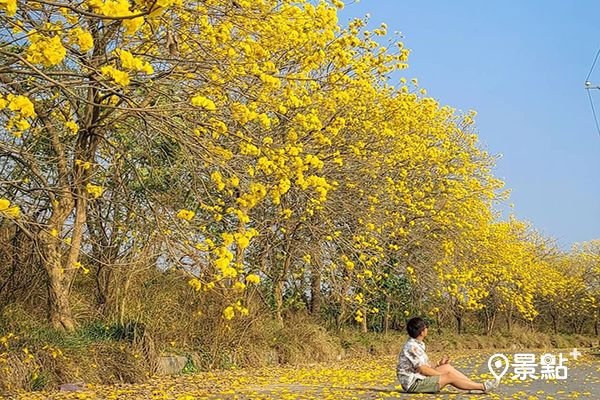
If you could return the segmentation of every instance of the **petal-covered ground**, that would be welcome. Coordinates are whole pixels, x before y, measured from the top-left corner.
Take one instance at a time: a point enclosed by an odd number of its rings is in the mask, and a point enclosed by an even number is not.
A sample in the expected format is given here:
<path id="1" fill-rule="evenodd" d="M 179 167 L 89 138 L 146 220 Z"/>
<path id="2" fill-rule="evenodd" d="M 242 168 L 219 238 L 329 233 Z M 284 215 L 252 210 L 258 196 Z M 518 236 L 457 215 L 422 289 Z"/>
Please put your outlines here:
<path id="1" fill-rule="evenodd" d="M 584 352 L 576 361 L 568 354 L 569 350 L 562 350 L 563 357 L 570 359 L 563 364 L 568 367 L 568 378 L 563 380 L 528 379 L 523 381 L 511 379 L 515 371 L 511 366 L 502 380 L 502 384 L 495 393 L 485 396 L 462 393 L 452 388 L 446 388 L 438 394 L 407 394 L 402 392 L 395 378 L 395 358 L 363 360 L 345 360 L 335 363 L 288 367 L 276 367 L 209 372 L 190 375 L 163 377 L 141 385 L 102 386 L 90 387 L 87 391 L 74 393 L 54 392 L 24 393 L 10 398 L 27 399 L 173 399 L 178 400 L 211 399 L 264 399 L 298 400 L 319 399 L 376 399 L 397 398 L 410 399 L 415 398 L 438 399 L 499 399 L 552 400 L 579 398 L 600 400 L 600 357 Z M 487 366 L 490 353 L 481 354 L 470 353 L 454 360 L 452 364 L 468 376 L 476 380 L 483 380 L 492 378 Z M 548 353 L 558 356 L 561 351 L 551 349 Z M 514 353 L 506 353 L 512 365 Z M 536 351 L 536 358 L 539 365 L 539 355 L 547 352 Z M 541 372 L 538 365 L 537 376 Z M 520 353 L 528 352 L 521 349 Z"/>

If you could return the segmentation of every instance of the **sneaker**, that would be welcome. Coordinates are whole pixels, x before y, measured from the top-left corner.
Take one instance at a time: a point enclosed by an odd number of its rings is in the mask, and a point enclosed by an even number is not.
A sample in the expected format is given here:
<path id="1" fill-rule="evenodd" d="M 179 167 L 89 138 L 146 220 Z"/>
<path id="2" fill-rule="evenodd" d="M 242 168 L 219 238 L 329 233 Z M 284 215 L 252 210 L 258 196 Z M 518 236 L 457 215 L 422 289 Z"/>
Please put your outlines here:
<path id="1" fill-rule="evenodd" d="M 500 382 L 496 379 L 497 380 L 491 381 L 489 380 L 484 382 L 484 393 L 487 394 L 491 393 L 492 392 L 498 387 Z"/>

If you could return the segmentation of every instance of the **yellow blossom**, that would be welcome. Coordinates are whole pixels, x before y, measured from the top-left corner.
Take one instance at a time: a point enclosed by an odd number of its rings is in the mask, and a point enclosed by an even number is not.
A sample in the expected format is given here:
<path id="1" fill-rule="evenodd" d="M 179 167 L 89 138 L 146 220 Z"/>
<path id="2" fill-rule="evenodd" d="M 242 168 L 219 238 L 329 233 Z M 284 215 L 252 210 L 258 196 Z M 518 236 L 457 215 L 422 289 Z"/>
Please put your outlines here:
<path id="1" fill-rule="evenodd" d="M 200 107 L 205 109 L 208 111 L 215 111 L 216 107 L 215 103 L 211 100 L 201 95 L 199 95 L 192 98 L 192 105 L 196 107 Z"/>
<path id="2" fill-rule="evenodd" d="M 27 60 L 35 64 L 42 64 L 46 67 L 51 67 L 61 62 L 66 57 L 66 50 L 62 44 L 59 36 L 48 37 L 33 31 L 29 33 L 28 37 L 31 43 L 27 51 Z"/>
<path id="3" fill-rule="evenodd" d="M 230 306 L 226 308 L 225 309 L 223 312 L 223 317 L 227 320 L 231 320 L 235 315 L 235 313 L 233 307 Z"/>
<path id="4" fill-rule="evenodd" d="M 92 49 L 94 45 L 93 38 L 90 32 L 86 30 L 81 29 L 79 26 L 69 32 L 69 36 L 71 43 L 77 45 L 83 53 L 87 53 Z"/>
<path id="5" fill-rule="evenodd" d="M 202 288 L 202 284 L 200 280 L 196 278 L 194 278 L 188 281 L 188 283 L 189 285 L 197 291 L 198 291 Z"/>
<path id="6" fill-rule="evenodd" d="M 0 199 L 0 211 L 3 211 L 9 208 L 10 204 L 10 201 L 6 199 Z"/>
<path id="7" fill-rule="evenodd" d="M 116 83 L 122 86 L 126 86 L 130 84 L 131 79 L 128 73 L 117 69 L 112 66 L 105 66 L 101 68 L 101 73 L 105 76 L 112 78 Z"/>
<path id="8" fill-rule="evenodd" d="M 85 274 L 89 273 L 89 269 L 88 269 L 80 262 L 76 262 L 74 265 L 75 268 L 77 269 L 81 269 L 83 273 L 84 274 Z"/>
<path id="9" fill-rule="evenodd" d="M 9 101 L 9 109 L 12 111 L 18 111 L 22 117 L 26 118 L 35 117 L 36 113 L 34 109 L 34 106 L 30 99 L 26 97 L 21 95 L 17 96 L 13 96 L 12 94 L 7 96 L 7 100 Z"/>
<path id="10" fill-rule="evenodd" d="M 86 188 L 87 192 L 95 198 L 97 198 L 101 196 L 103 191 L 102 187 L 89 183 L 86 186 Z"/>
<path id="11" fill-rule="evenodd" d="M 0 10 L 2 10 L 6 11 L 6 15 L 12 18 L 15 14 L 17 9 L 17 4 L 16 0 L 0 0 Z"/>
<path id="12" fill-rule="evenodd" d="M 189 221 L 195 216 L 195 212 L 188 210 L 184 209 L 180 209 L 177 214 L 177 218 Z"/>
<path id="13" fill-rule="evenodd" d="M 79 128 L 76 122 L 71 120 L 66 122 L 65 125 L 66 128 L 71 131 L 72 134 L 74 135 L 78 133 Z"/>
<path id="14" fill-rule="evenodd" d="M 119 55 L 122 65 L 124 68 L 142 72 L 144 72 L 148 75 L 154 74 L 154 69 L 149 63 L 144 61 L 138 57 L 134 57 L 131 52 L 124 50 L 120 50 Z"/>

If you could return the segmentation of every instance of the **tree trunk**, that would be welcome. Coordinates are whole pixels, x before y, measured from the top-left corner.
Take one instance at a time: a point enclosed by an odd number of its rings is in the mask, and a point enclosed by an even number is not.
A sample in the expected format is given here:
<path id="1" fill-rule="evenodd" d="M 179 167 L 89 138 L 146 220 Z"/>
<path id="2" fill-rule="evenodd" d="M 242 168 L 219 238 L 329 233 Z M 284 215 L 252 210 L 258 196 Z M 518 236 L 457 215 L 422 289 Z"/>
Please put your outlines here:
<path id="1" fill-rule="evenodd" d="M 101 315 L 105 315 L 106 312 L 111 309 L 109 304 L 109 298 L 111 298 L 111 284 L 113 273 L 112 265 L 114 265 L 114 261 L 110 264 L 103 260 L 104 264 L 99 265 L 95 275 L 96 293 L 96 310 Z M 116 310 L 119 306 L 114 306 L 112 310 Z"/>
<path id="2" fill-rule="evenodd" d="M 79 257 L 86 217 L 87 198 L 86 181 L 89 174 L 82 166 L 74 166 L 72 171 L 69 167 L 69 155 L 46 111 L 37 108 L 39 118 L 46 130 L 45 134 L 49 137 L 50 143 L 56 157 L 56 167 L 58 175 L 56 186 L 49 191 L 49 199 L 52 204 L 52 213 L 46 226 L 47 231 L 42 234 L 42 245 L 41 254 L 48 281 L 48 318 L 54 328 L 58 329 L 73 330 L 75 325 L 71 312 L 69 297 L 72 282 L 76 272 L 74 267 Z M 82 131 L 77 138 L 77 145 L 74 158 L 94 162 L 93 155 L 100 138 L 90 136 L 89 132 Z M 71 243 L 64 264 L 61 249 L 62 242 L 59 236 L 68 218 L 72 215 L 74 210 Z"/>
<path id="3" fill-rule="evenodd" d="M 125 321 L 125 313 L 127 296 L 134 272 L 131 272 L 127 274 L 124 286 L 123 287 L 123 291 L 120 304 L 119 307 L 119 322 L 121 326 L 124 325 Z"/>
<path id="4" fill-rule="evenodd" d="M 588 320 L 584 319 L 578 324 L 576 329 L 578 334 L 581 335 L 585 326 L 585 325 L 587 321 Z"/>
<path id="5" fill-rule="evenodd" d="M 340 305 L 340 311 L 336 318 L 336 327 L 338 331 L 338 332 L 342 330 L 342 325 L 344 320 L 346 316 L 346 305 L 344 301 L 342 301 Z"/>
<path id="6" fill-rule="evenodd" d="M 497 313 L 496 311 L 490 312 L 488 308 L 486 306 L 485 310 L 486 322 L 486 335 L 491 335 L 493 331 L 495 324 Z"/>
<path id="7" fill-rule="evenodd" d="M 245 255 L 245 248 L 241 247 L 238 243 L 236 246 L 236 251 L 235 262 L 237 268 L 243 268 L 243 264 Z M 238 228 L 237 232 L 242 236 L 246 234 L 246 226 L 242 219 L 240 219 L 238 224 Z M 241 208 L 241 210 L 245 213 L 247 212 L 247 208 Z"/>
<path id="8" fill-rule="evenodd" d="M 457 331 L 459 335 L 462 334 L 463 329 L 462 324 L 462 317 L 459 315 L 456 316 L 457 324 Z"/>
<path id="9" fill-rule="evenodd" d="M 347 305 L 345 300 L 344 300 L 348 292 L 350 284 L 348 279 L 343 282 L 340 300 L 340 312 L 336 319 L 336 324 L 338 332 L 342 330 L 343 325 L 342 325 L 346 317 L 347 309 Z"/>
<path id="10" fill-rule="evenodd" d="M 86 194 L 80 191 L 79 198 L 76 202 L 68 201 L 60 208 L 54 211 L 54 215 L 51 219 L 54 223 L 49 223 L 50 228 L 59 232 L 63 226 L 65 220 L 64 216 L 68 216 L 75 209 L 71 241 L 71 246 L 68 252 L 64 266 L 60 249 L 62 242 L 60 238 L 47 233 L 44 234 L 44 264 L 48 280 L 48 308 L 49 320 L 55 329 L 74 330 L 75 323 L 72 317 L 69 299 L 72 284 L 77 271 L 75 264 L 79 257 L 83 234 L 83 229 L 86 219 Z"/>
<path id="11" fill-rule="evenodd" d="M 109 310 L 118 313 L 119 304 L 114 302 L 114 296 L 112 295 L 113 285 L 113 278 L 115 274 L 115 266 L 118 262 L 120 245 L 121 241 L 118 237 L 119 231 L 114 229 L 109 233 L 104 225 L 104 219 L 97 208 L 91 203 L 86 221 L 87 227 L 87 232 L 90 236 L 90 241 L 92 245 L 92 258 L 99 261 L 95 273 L 96 295 L 96 309 L 99 315 L 104 315 Z M 128 226 L 130 221 L 126 220 L 123 226 Z M 108 303 L 113 300 L 112 304 Z"/>
<path id="12" fill-rule="evenodd" d="M 282 316 L 283 296 L 283 292 L 284 284 L 283 280 L 281 280 L 275 284 L 275 291 L 274 289 L 276 308 L 276 321 L 279 327 L 282 328 L 284 327 L 284 321 Z"/>
<path id="13" fill-rule="evenodd" d="M 274 291 L 276 307 L 276 320 L 279 326 L 282 328 L 284 327 L 284 321 L 282 316 L 283 298 L 284 285 L 287 275 L 291 261 L 291 249 L 292 243 L 291 239 L 288 239 L 284 251 L 284 259 L 283 263 L 282 268 L 276 282 L 274 282 Z"/>
<path id="14" fill-rule="evenodd" d="M 55 329 L 66 330 L 73 330 L 75 326 L 71 311 L 69 300 L 69 289 L 70 283 L 67 276 L 71 274 L 66 274 L 62 267 L 60 253 L 58 247 L 58 240 L 51 235 L 44 244 L 44 253 L 45 259 L 44 265 L 48 280 L 48 318 L 50 322 Z"/>
<path id="15" fill-rule="evenodd" d="M 386 308 L 384 318 L 384 333 L 387 334 L 389 330 L 389 322 L 390 304 L 390 300 L 389 296 L 386 296 Z"/>
<path id="16" fill-rule="evenodd" d="M 316 315 L 320 311 L 321 305 L 321 295 L 322 273 L 322 265 L 321 258 L 320 249 L 318 249 L 311 264 L 311 299 L 310 310 L 311 314 Z"/>
<path id="17" fill-rule="evenodd" d="M 366 308 L 362 307 L 361 310 L 363 314 L 363 318 L 361 324 L 361 330 L 363 333 L 367 333 L 367 317 L 368 317 Z"/>

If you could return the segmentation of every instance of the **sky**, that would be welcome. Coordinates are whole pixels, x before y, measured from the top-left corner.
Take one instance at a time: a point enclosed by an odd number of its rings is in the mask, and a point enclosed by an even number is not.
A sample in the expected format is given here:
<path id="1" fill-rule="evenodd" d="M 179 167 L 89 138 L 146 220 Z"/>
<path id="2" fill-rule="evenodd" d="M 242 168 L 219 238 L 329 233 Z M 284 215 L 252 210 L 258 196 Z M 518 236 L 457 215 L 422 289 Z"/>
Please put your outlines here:
<path id="1" fill-rule="evenodd" d="M 572 243 L 600 239 L 600 135 L 596 129 L 587 93 L 584 88 L 585 80 L 600 46 L 600 1 L 545 1 L 417 0 L 364 0 L 352 4 L 348 1 L 338 16 L 340 25 L 346 25 L 349 20 L 370 14 L 368 29 L 375 29 L 383 22 L 387 23 L 389 35 L 400 30 L 405 48 L 411 49 L 408 68 L 393 76 L 392 84 L 404 75 L 407 79 L 418 78 L 419 87 L 427 89 L 427 95 L 458 110 L 474 110 L 478 112 L 476 122 L 479 139 L 491 154 L 503 154 L 494 173 L 512 191 L 509 203 L 513 202 L 516 218 L 530 221 L 535 228 L 545 235 L 554 237 L 565 251 Z M 600 60 L 590 78 L 592 85 L 600 85 Z M 600 89 L 591 92 L 596 108 L 600 114 Z M 505 214 L 509 207 L 502 205 Z"/>

